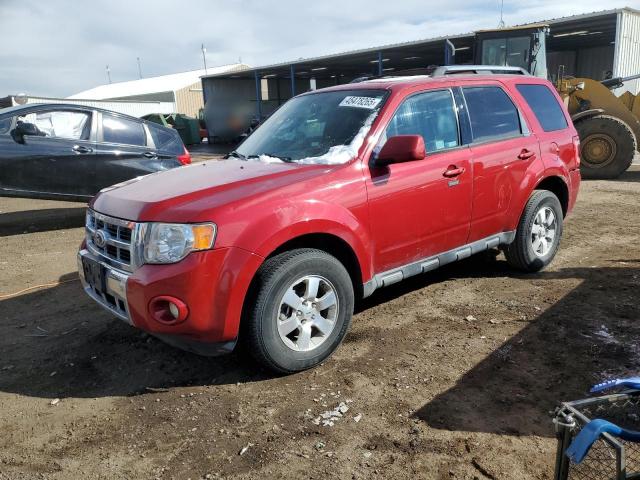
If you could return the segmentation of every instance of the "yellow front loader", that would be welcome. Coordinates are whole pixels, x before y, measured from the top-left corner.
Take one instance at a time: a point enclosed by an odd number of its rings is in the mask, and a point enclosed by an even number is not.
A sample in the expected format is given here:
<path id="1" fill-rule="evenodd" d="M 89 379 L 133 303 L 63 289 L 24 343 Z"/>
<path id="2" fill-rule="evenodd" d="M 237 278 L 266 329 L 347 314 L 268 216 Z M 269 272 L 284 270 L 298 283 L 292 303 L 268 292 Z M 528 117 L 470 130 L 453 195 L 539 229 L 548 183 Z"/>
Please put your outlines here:
<path id="1" fill-rule="evenodd" d="M 640 78 L 640 73 L 626 78 L 615 78 L 599 81 L 593 79 L 568 77 L 558 72 L 555 86 L 568 108 L 581 140 L 581 171 L 584 178 L 614 179 L 628 169 L 631 164 L 640 140 L 640 99 L 629 91 L 618 97 L 611 90 L 620 87 L 627 81 Z M 548 25 L 537 24 L 520 27 L 480 31 L 475 34 L 474 60 L 477 65 L 495 65 L 519 67 L 536 76 L 547 78 L 546 51 L 546 40 L 549 30 Z"/>

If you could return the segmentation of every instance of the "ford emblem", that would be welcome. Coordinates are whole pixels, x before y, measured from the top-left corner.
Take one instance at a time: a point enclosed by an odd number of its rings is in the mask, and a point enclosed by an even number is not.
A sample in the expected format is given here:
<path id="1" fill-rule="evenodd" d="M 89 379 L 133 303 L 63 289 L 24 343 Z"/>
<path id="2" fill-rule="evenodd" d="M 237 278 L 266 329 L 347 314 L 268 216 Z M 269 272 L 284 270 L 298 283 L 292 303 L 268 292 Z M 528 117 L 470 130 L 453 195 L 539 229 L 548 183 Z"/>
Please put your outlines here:
<path id="1" fill-rule="evenodd" d="M 94 234 L 93 240 L 96 247 L 103 249 L 106 245 L 107 238 L 106 237 L 105 233 L 101 230 L 97 230 Z"/>

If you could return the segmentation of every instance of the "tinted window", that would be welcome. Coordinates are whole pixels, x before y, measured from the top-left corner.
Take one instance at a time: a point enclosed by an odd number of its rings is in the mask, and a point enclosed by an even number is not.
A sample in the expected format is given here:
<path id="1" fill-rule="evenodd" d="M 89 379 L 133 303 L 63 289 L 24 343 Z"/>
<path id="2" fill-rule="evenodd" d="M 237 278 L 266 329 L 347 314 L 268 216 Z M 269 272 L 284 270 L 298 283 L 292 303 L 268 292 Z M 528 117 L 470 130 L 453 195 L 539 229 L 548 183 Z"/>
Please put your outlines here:
<path id="1" fill-rule="evenodd" d="M 142 146 L 146 145 L 146 137 L 142 123 L 137 122 L 126 119 L 113 116 L 107 114 L 103 114 L 102 127 L 103 125 L 103 142 Z"/>
<path id="2" fill-rule="evenodd" d="M 457 118 L 450 90 L 423 93 L 410 97 L 404 101 L 394 115 L 386 129 L 386 138 L 398 135 L 423 135 L 427 153 L 458 146 L 460 144 L 459 139 Z"/>
<path id="3" fill-rule="evenodd" d="M 4 119 L 0 119 L 0 134 L 4 134 L 8 133 L 11 126 L 12 121 L 12 117 L 9 117 Z"/>
<path id="4" fill-rule="evenodd" d="M 91 125 L 90 119 L 91 115 L 85 112 L 67 111 L 39 111 L 31 113 L 19 115 L 16 123 L 28 123 L 33 124 L 37 127 L 39 136 L 54 138 L 70 139 L 75 140 L 87 140 L 89 137 Z"/>
<path id="5" fill-rule="evenodd" d="M 159 150 L 175 154 L 180 154 L 184 153 L 183 145 L 178 133 L 174 130 L 163 127 L 152 123 L 147 123 L 148 127 L 156 149 Z"/>
<path id="6" fill-rule="evenodd" d="M 548 88 L 544 85 L 528 85 L 522 84 L 517 86 L 518 91 L 521 93 L 535 114 L 544 131 L 549 132 L 563 129 L 568 126 L 564 113 L 556 98 Z"/>
<path id="7" fill-rule="evenodd" d="M 528 69 L 528 60 L 530 45 L 530 37 L 526 36 L 524 37 L 501 38 L 493 39 L 487 39 L 482 42 L 482 65 L 498 65 L 513 66 Z"/>
<path id="8" fill-rule="evenodd" d="M 474 141 L 484 141 L 501 137 L 507 137 L 521 134 L 520 120 L 518 111 L 506 93 L 499 87 L 488 87 L 473 87 L 463 88 L 471 123 L 472 133 Z"/>

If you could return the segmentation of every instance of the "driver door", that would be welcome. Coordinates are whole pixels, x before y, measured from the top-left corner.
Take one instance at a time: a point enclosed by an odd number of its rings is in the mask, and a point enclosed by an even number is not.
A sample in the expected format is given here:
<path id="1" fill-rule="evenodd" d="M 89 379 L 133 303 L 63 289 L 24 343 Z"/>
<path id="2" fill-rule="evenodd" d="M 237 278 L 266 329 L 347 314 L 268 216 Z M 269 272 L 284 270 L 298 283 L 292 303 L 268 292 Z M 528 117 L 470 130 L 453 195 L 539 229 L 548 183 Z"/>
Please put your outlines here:
<path id="1" fill-rule="evenodd" d="M 392 164 L 385 167 L 370 166 L 367 180 L 372 236 L 375 240 L 375 255 L 374 266 L 376 273 L 384 272 L 451 249 L 466 243 L 470 228 L 472 187 L 471 155 L 467 146 L 462 145 L 454 99 L 450 89 L 426 91 L 411 95 L 403 101 L 388 124 L 373 155 L 383 146 L 387 138 L 397 135 L 423 135 L 428 155 L 422 160 Z M 455 168 L 462 172 L 457 175 L 447 177 Z"/>
<path id="2" fill-rule="evenodd" d="M 67 196 L 90 196 L 87 186 L 89 165 L 93 156 L 95 144 L 91 139 L 92 117 L 91 111 L 55 109 L 47 110 L 38 110 L 17 115 L 15 123 L 16 127 L 20 122 L 35 125 L 36 135 L 25 135 L 21 138 L 5 137 L 6 147 L 0 155 L 0 166 L 4 163 L 7 171 L 6 179 L 3 183 L 3 187 L 16 193 L 34 193 L 52 198 L 63 198 Z"/>

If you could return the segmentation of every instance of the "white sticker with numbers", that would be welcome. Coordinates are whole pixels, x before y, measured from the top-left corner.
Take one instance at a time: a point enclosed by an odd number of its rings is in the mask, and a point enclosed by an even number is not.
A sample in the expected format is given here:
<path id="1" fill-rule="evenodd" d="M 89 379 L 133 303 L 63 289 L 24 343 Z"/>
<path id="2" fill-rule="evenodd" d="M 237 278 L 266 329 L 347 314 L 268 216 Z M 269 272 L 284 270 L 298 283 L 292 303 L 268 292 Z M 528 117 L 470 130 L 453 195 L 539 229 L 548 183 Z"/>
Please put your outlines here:
<path id="1" fill-rule="evenodd" d="M 348 96 L 340 102 L 339 106 L 344 107 L 350 107 L 361 108 L 371 110 L 375 109 L 379 104 L 383 98 L 377 97 Z"/>

